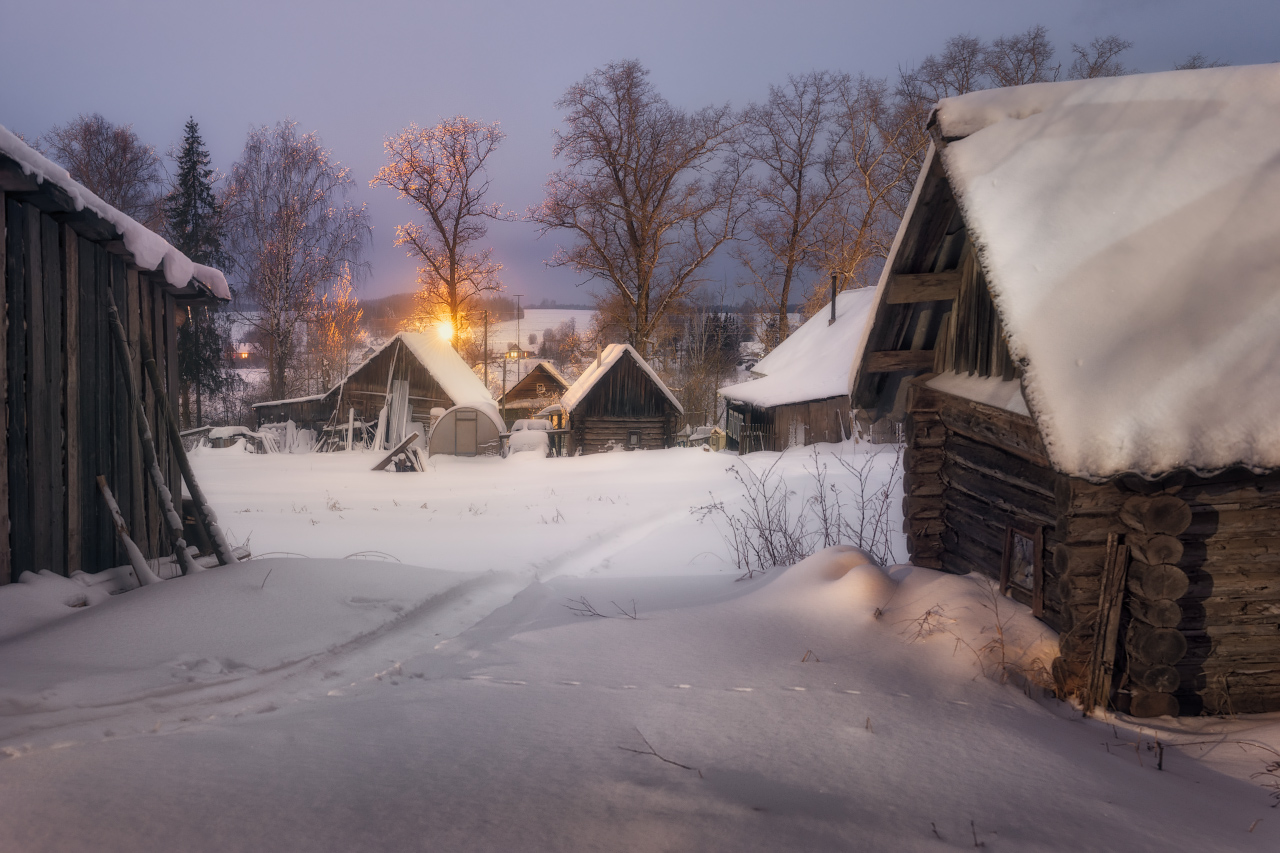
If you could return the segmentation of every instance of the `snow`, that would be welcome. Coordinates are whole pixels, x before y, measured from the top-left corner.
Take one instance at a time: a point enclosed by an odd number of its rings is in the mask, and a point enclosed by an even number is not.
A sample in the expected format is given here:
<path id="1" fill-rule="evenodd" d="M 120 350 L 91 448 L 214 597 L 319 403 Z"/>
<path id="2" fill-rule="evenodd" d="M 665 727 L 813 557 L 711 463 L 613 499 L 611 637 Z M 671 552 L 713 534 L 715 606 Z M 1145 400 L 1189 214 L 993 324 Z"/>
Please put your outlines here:
<path id="1" fill-rule="evenodd" d="M 489 329 L 489 350 L 494 353 L 506 352 L 510 345 L 518 342 L 523 350 L 537 352 L 543 340 L 544 332 L 548 329 L 556 330 L 561 324 L 573 319 L 578 335 L 584 335 L 590 327 L 596 312 L 590 309 L 547 309 L 525 308 L 523 318 L 518 321 L 514 319 L 491 323 Z M 536 336 L 535 343 L 529 344 L 528 339 L 531 334 Z M 481 329 L 476 328 L 477 335 L 482 334 Z"/>
<path id="2" fill-rule="evenodd" d="M 837 293 L 835 323 L 830 323 L 830 302 L 751 369 L 763 377 L 720 389 L 721 397 L 765 408 L 848 395 L 852 392 L 864 331 L 870 319 L 875 297 L 874 288 L 864 288 Z"/>
<path id="3" fill-rule="evenodd" d="M 549 449 L 549 436 L 545 431 L 533 430 L 517 430 L 513 428 L 508 441 L 508 447 L 511 454 L 528 451 L 539 452 L 545 457 Z"/>
<path id="4" fill-rule="evenodd" d="M 26 175 L 33 176 L 38 183 L 50 181 L 66 192 L 71 198 L 77 211 L 87 208 L 116 227 L 122 236 L 126 248 L 139 268 L 147 270 L 163 269 L 166 280 L 172 287 L 185 288 L 194 280 L 219 299 L 230 301 L 231 295 L 225 277 L 221 271 L 192 261 L 157 234 L 105 202 L 73 179 L 65 169 L 42 155 L 5 128 L 0 125 L 0 152 L 16 161 Z"/>
<path id="5" fill-rule="evenodd" d="M 401 340 L 436 380 L 455 405 L 468 405 L 477 407 L 494 406 L 493 399 L 481 380 L 473 373 L 466 363 L 448 343 L 437 335 L 417 332 L 401 332 L 393 340 Z"/>
<path id="6" fill-rule="evenodd" d="M 644 360 L 630 344 L 615 343 L 605 347 L 598 357 L 589 364 L 575 382 L 566 391 L 559 402 L 562 411 L 570 413 L 583 400 L 598 381 L 607 374 L 610 368 L 625 355 L 630 356 L 649 376 L 678 412 L 683 413 L 683 409 L 674 395 L 648 363 Z M 547 413 L 545 409 L 538 414 Z"/>
<path id="7" fill-rule="evenodd" d="M 1184 467 L 1207 473 L 1238 464 L 1257 470 L 1280 468 L 1280 295 L 1280 244 L 1273 214 L 1280 201 L 1280 64 L 1158 73 L 977 92 L 940 102 L 935 118 L 949 143 L 940 151 L 1007 330 L 1013 355 L 1026 360 L 1023 387 L 1056 469 L 1098 481 L 1130 470 L 1150 477 Z"/>
<path id="8" fill-rule="evenodd" d="M 926 383 L 928 387 L 1025 416 L 1031 415 L 1023 397 L 1020 383 L 1016 380 L 1005 381 L 998 377 L 987 377 L 949 372 L 938 375 Z"/>
<path id="9" fill-rule="evenodd" d="M 1054 632 L 982 581 L 908 566 L 878 567 L 847 545 L 742 582 L 716 529 L 690 515 L 693 506 L 740 500 L 729 466 L 775 467 L 800 494 L 814 488 L 807 468 L 876 451 L 853 442 L 748 458 L 684 448 L 561 459 L 433 457 L 425 474 L 369 472 L 373 453 L 252 455 L 200 447 L 191 460 L 233 538 L 250 538 L 260 558 L 69 608 L 51 586 L 45 602 L 62 610 L 0 641 L 0 762 L 7 782 L 0 850 L 156 850 L 939 850 L 983 845 L 987 850 L 1275 850 L 1280 837 L 1263 771 L 1280 741 L 1280 715 L 1198 720 L 1081 719 L 1071 708 L 997 677 L 1002 670 L 1038 674 L 1056 651 Z M 871 487 L 882 484 L 891 454 L 879 454 Z M 1162 771 L 1153 764 L 1156 738 L 1165 748 Z M 0 619 L 15 587 L 0 588 Z"/>

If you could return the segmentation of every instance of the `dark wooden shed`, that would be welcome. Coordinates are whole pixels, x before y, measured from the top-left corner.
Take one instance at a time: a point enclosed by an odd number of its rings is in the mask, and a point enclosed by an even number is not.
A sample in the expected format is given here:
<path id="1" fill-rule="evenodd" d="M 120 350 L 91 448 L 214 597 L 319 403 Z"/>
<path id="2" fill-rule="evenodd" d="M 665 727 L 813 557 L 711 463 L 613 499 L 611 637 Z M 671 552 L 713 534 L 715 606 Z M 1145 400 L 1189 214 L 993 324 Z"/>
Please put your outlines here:
<path id="1" fill-rule="evenodd" d="M 1280 239 L 1272 212 L 1280 202 L 1280 139 L 1263 131 L 1280 104 L 1280 67 L 1259 66 L 1157 74 L 983 92 L 941 102 L 930 122 L 935 140 L 888 262 L 853 397 L 860 420 L 906 420 L 905 524 L 912 561 L 920 566 L 986 574 L 1060 633 L 1060 654 L 1051 667 L 1058 689 L 1089 707 L 1103 703 L 1137 716 L 1280 711 L 1280 334 Z"/>
<path id="2" fill-rule="evenodd" d="M 558 426 L 569 429 L 566 446 L 567 454 L 587 454 L 622 448 L 629 450 L 674 447 L 677 421 L 683 410 L 676 398 L 653 370 L 629 344 L 610 344 L 565 393 L 557 407 Z"/>
<path id="3" fill-rule="evenodd" d="M 97 198 L 4 128 L 0 128 L 0 264 L 5 295 L 0 304 L 0 363 L 7 440 L 0 442 L 0 584 L 15 580 L 22 571 L 94 572 L 127 563 L 95 479 L 104 474 L 134 539 L 146 558 L 166 556 L 170 551 L 158 492 L 148 475 L 125 379 L 128 370 L 141 390 L 164 481 L 174 494 L 179 494 L 180 472 L 162 419 L 177 414 L 164 412 L 144 373 L 139 344 L 148 342 L 171 400 L 177 387 L 177 325 L 190 301 L 230 298 L 223 274 L 191 262 L 161 238 Z M 131 363 L 120 364 L 108 318 L 107 295 L 117 304 L 132 353 Z"/>

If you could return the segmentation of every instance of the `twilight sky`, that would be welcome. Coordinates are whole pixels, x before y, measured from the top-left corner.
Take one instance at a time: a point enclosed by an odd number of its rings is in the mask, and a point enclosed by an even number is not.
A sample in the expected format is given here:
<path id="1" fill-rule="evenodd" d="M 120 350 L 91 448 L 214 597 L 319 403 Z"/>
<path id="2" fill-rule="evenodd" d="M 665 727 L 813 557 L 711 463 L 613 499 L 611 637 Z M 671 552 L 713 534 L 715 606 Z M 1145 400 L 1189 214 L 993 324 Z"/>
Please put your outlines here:
<path id="1" fill-rule="evenodd" d="M 225 171 L 239 155 L 248 128 L 289 117 L 318 134 L 339 161 L 351 169 L 374 226 L 371 276 L 360 289 L 366 297 L 414 289 L 415 263 L 393 245 L 395 226 L 412 216 L 412 208 L 385 188 L 370 189 L 367 182 L 383 163 L 382 138 L 413 121 L 426 126 L 459 112 L 485 122 L 500 121 L 508 139 L 491 159 L 492 199 L 520 213 L 540 200 L 545 176 L 554 168 L 550 134 L 561 118 L 553 104 L 568 86 L 605 62 L 636 57 L 651 70 L 653 83 L 672 102 L 687 109 L 727 101 L 736 107 L 764 98 L 768 85 L 785 81 L 787 74 L 826 69 L 885 76 L 942 48 L 947 37 L 964 32 L 988 39 L 1044 23 L 1065 70 L 1073 43 L 1115 33 L 1136 43 L 1122 61 L 1141 71 L 1167 70 L 1196 51 L 1237 65 L 1280 60 L 1280 3 L 1275 0 L 986 0 L 903 0 L 899 2 L 712 0 L 438 2 L 233 0 L 184 3 L 169 0 L 56 0 L 5 4 L 0 26 L 0 124 L 31 139 L 81 113 L 99 112 L 115 123 L 131 123 L 141 138 L 163 152 L 179 140 L 187 115 L 196 117 L 216 166 Z M 539 238 L 532 224 L 495 222 L 488 235 L 509 293 L 524 293 L 526 305 L 546 297 L 565 302 L 588 301 L 573 271 L 545 268 L 555 237 Z"/>

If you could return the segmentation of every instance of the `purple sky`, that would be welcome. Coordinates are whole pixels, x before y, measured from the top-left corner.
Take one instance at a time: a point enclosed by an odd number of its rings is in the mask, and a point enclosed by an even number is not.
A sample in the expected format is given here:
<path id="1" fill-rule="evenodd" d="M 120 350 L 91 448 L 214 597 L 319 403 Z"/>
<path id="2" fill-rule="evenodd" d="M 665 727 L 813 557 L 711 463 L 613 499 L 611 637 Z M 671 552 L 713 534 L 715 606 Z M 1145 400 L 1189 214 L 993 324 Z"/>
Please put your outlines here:
<path id="1" fill-rule="evenodd" d="M 0 124 L 31 138 L 82 113 L 98 111 L 116 123 L 132 123 L 138 134 L 163 152 L 179 139 L 188 114 L 196 117 L 217 167 L 224 170 L 239 156 L 248 127 L 291 117 L 320 136 L 339 161 L 350 167 L 375 227 L 371 276 L 361 289 L 368 296 L 412 290 L 416 264 L 393 245 L 395 226 L 413 212 L 389 190 L 366 186 L 383 161 L 382 138 L 413 121 L 426 126 L 458 112 L 483 121 L 500 121 L 509 138 L 491 160 L 491 198 L 520 213 L 541 199 L 544 178 L 552 169 L 551 132 L 561 118 L 553 104 L 569 85 L 607 61 L 639 57 L 658 88 L 672 103 L 691 108 L 725 100 L 742 107 L 791 74 L 820 68 L 886 76 L 940 48 L 949 36 L 965 32 L 987 39 L 1044 23 L 1066 68 L 1072 43 L 1115 33 L 1136 43 L 1123 61 L 1142 71 L 1166 70 L 1196 51 L 1239 65 L 1280 60 L 1280 4 L 1274 0 L 1089 0 L 1070 2 L 922 0 L 890 3 L 661 0 L 614 4 L 603 2 L 272 2 L 196 2 L 24 1 L 6 7 L 0 37 Z M 546 297 L 570 303 L 588 300 L 572 271 L 545 268 L 555 238 L 539 239 L 531 224 L 495 223 L 488 234 L 509 292 L 525 294 L 526 305 Z"/>

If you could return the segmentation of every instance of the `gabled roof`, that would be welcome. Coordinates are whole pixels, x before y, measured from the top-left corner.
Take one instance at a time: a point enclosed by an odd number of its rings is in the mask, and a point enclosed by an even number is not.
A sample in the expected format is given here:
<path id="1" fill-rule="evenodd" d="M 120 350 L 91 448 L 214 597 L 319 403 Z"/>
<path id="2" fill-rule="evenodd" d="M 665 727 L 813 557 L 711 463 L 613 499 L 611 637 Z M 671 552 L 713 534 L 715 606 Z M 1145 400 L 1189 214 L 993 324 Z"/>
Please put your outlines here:
<path id="1" fill-rule="evenodd" d="M 42 155 L 5 128 L 0 126 L 0 154 L 16 162 L 24 174 L 31 177 L 38 184 L 49 182 L 64 191 L 77 211 L 88 209 L 114 227 L 120 233 L 126 248 L 140 269 L 157 270 L 162 268 L 166 281 L 174 288 L 186 288 L 193 283 L 220 300 L 231 300 L 230 291 L 223 273 L 214 268 L 195 263 L 157 234 L 107 203 L 74 180 L 65 169 Z"/>
<path id="2" fill-rule="evenodd" d="M 508 395 L 520 388 L 539 367 L 543 368 L 552 379 L 560 384 L 562 388 L 567 389 L 570 384 L 549 359 L 525 359 L 519 361 L 519 378 L 509 385 L 505 393 Z M 490 390 L 499 400 L 503 395 L 501 388 L 501 369 L 495 370 L 490 366 Z M 512 378 L 508 376 L 508 383 Z"/>
<path id="3" fill-rule="evenodd" d="M 830 323 L 830 302 L 751 369 L 762 377 L 722 388 L 718 391 L 725 399 L 748 403 L 762 408 L 846 396 L 851 392 L 861 350 L 860 346 L 875 297 L 875 288 L 863 288 L 837 293 L 835 323 Z"/>
<path id="4" fill-rule="evenodd" d="M 610 368 L 625 356 L 633 359 L 650 378 L 678 412 L 683 413 L 683 408 L 673 394 L 646 361 L 628 344 L 610 344 L 602 351 L 600 356 L 588 366 L 570 388 L 564 393 L 559 404 L 564 412 L 571 413 L 588 394 L 598 381 L 608 373 Z"/>
<path id="5" fill-rule="evenodd" d="M 473 406 L 494 405 L 493 399 L 481 381 L 446 341 L 434 334 L 413 332 L 401 332 L 370 353 L 337 384 L 326 393 L 293 399 L 266 401 L 253 407 L 268 406 L 322 399 L 335 392 L 370 361 L 400 341 L 433 377 L 456 406 L 463 405 Z"/>
<path id="6" fill-rule="evenodd" d="M 1131 471 L 1153 476 L 1183 467 L 1205 472 L 1242 464 L 1256 470 L 1280 468 L 1280 194 L 1280 65 L 1180 71 L 982 91 L 941 101 L 934 113 L 942 161 L 1006 330 L 1011 354 L 1023 364 L 1023 389 L 1055 467 L 1066 473 L 1098 480 Z"/>

